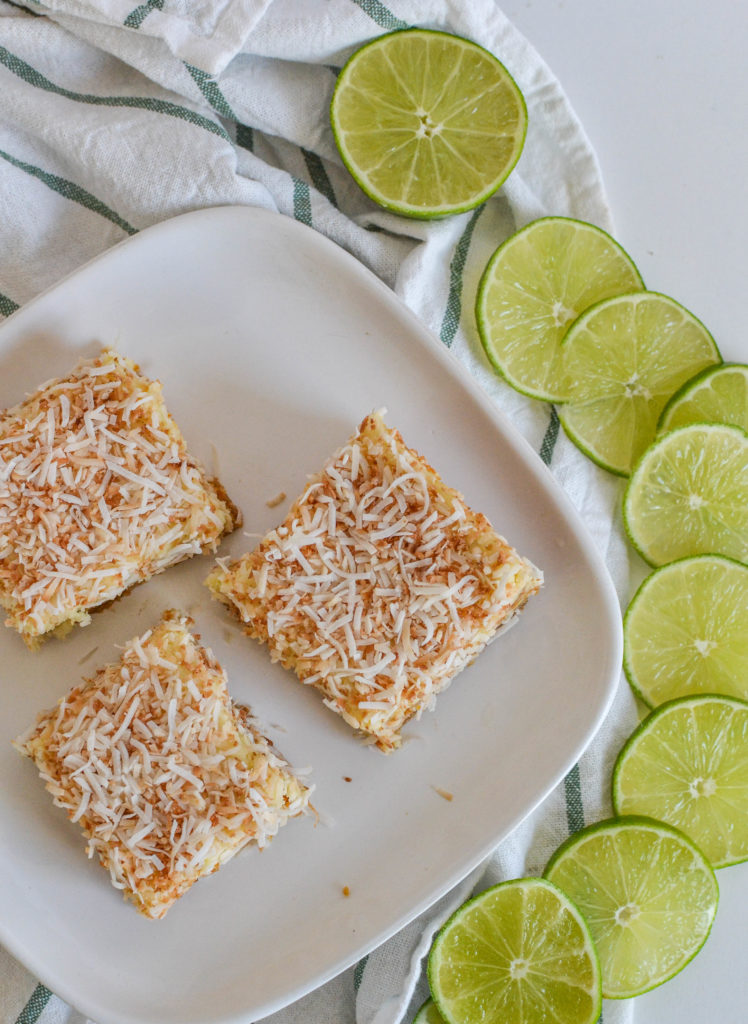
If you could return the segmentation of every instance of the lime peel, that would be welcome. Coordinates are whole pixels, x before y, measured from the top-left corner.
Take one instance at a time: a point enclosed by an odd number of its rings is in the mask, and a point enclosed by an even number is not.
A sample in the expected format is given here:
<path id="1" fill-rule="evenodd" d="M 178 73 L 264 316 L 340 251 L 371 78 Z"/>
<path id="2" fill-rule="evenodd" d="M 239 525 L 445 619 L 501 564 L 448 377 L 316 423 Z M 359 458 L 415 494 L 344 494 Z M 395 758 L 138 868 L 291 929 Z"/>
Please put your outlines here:
<path id="1" fill-rule="evenodd" d="M 623 624 L 624 644 L 623 668 L 630 684 L 639 697 L 651 707 L 676 697 L 715 692 L 748 700 L 748 631 L 745 627 L 748 617 L 748 567 L 724 556 L 702 555 L 675 561 L 651 573 L 638 588 L 626 611 Z"/>
<path id="2" fill-rule="evenodd" d="M 586 916 L 601 961 L 603 996 L 618 999 L 639 995 L 667 981 L 686 966 L 707 940 L 717 909 L 719 890 L 714 872 L 703 853 L 687 836 L 667 824 L 641 816 L 629 816 L 596 823 L 570 837 L 552 856 L 544 875 L 564 890 Z"/>
<path id="3" fill-rule="evenodd" d="M 623 508 L 624 524 L 631 543 L 650 565 L 659 566 L 682 557 L 708 553 L 721 554 L 744 561 L 748 560 L 748 434 L 739 427 L 723 424 L 697 424 L 677 428 L 663 435 L 646 450 L 634 469 L 625 494 Z"/>
<path id="4" fill-rule="evenodd" d="M 725 363 L 718 366 L 708 368 L 684 384 L 669 401 L 661 414 L 658 426 L 658 433 L 664 433 L 677 427 L 700 422 L 725 423 L 740 427 L 748 432 L 748 364 Z"/>
<path id="5" fill-rule="evenodd" d="M 574 322 L 561 343 L 561 359 L 566 397 L 558 416 L 569 438 L 589 457 L 607 471 L 627 477 L 638 458 L 655 437 L 658 418 L 669 397 L 698 371 L 722 361 L 718 348 L 704 325 L 691 313 L 670 297 L 655 292 L 641 291 L 609 298 L 591 307 Z"/>
<path id="6" fill-rule="evenodd" d="M 532 397 L 547 401 L 562 401 L 566 392 L 560 366 L 560 344 L 571 323 L 590 306 L 604 299 L 644 287 L 638 270 L 621 246 L 605 231 L 589 223 L 564 217 L 546 217 L 532 222 L 514 234 L 497 249 L 489 261 L 480 282 L 476 304 L 476 316 L 481 342 L 491 363 L 513 388 Z"/>
<path id="7" fill-rule="evenodd" d="M 380 36 L 354 53 L 339 75 L 330 106 L 331 128 L 343 162 L 362 190 L 380 206 L 405 216 L 427 219 L 463 212 L 481 204 L 498 189 L 514 167 L 523 148 L 527 125 L 527 110 L 523 96 L 507 69 L 488 50 L 462 37 L 425 29 L 405 29 Z"/>
<path id="8" fill-rule="evenodd" d="M 478 1024 L 482 1021 L 498 1019 L 512 1020 L 513 1024 L 539 1024 L 550 1019 L 562 1020 L 567 1024 L 595 1024 L 601 1009 L 600 967 L 587 923 L 571 900 L 551 882 L 538 878 L 523 878 L 501 883 L 474 897 L 457 910 L 438 933 L 429 954 L 428 975 L 432 996 L 446 1024 Z"/>
<path id="9" fill-rule="evenodd" d="M 645 719 L 629 738 L 619 754 L 613 771 L 612 798 L 616 814 L 643 814 L 679 828 L 697 844 L 716 869 L 748 859 L 748 702 L 715 694 L 703 694 L 698 696 L 678 698 L 662 704 Z"/>

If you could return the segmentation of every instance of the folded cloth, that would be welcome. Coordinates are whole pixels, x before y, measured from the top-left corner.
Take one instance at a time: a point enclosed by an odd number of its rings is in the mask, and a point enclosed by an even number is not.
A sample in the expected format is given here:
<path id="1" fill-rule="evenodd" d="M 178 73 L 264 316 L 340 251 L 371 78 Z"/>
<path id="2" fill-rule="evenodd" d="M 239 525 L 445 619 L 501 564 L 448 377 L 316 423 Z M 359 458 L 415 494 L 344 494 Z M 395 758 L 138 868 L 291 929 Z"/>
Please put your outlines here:
<path id="1" fill-rule="evenodd" d="M 90 22 L 104 29 L 136 31 L 162 41 L 174 56 L 210 74 L 219 74 L 240 50 L 245 39 L 265 12 L 271 0 L 213 0 L 208 4 L 199 0 L 144 0 L 140 3 L 130 0 L 35 0 L 34 7 L 37 13 L 61 15 L 83 22 Z"/>
<path id="2" fill-rule="evenodd" d="M 554 410 L 510 390 L 487 365 L 472 316 L 478 280 L 491 252 L 514 230 L 542 214 L 583 218 L 611 230 L 611 220 L 595 155 L 559 84 L 542 61 L 491 0 L 461 4 L 437 0 L 262 0 L 208 5 L 190 1 L 149 0 L 113 25 L 114 3 L 97 0 L 27 1 L 35 14 L 0 0 L 0 315 L 5 315 L 103 250 L 150 224 L 189 210 L 232 203 L 264 206 L 308 224 L 346 248 L 384 280 L 460 359 L 534 447 L 577 508 L 606 561 L 622 601 L 628 588 L 628 562 L 619 516 L 620 484 L 587 461 L 562 434 Z M 382 32 L 412 24 L 443 29 L 475 39 L 505 62 L 526 97 L 530 121 L 525 149 L 516 169 L 494 198 L 470 213 L 433 223 L 410 221 L 377 209 L 360 191 L 341 164 L 330 131 L 327 111 L 337 72 L 355 47 Z M 473 891 L 501 879 L 539 873 L 553 850 L 569 833 L 610 813 L 608 794 L 612 759 L 637 720 L 633 701 L 624 683 L 597 738 L 563 783 L 472 875 L 381 947 L 335 979 L 268 1019 L 278 1024 L 391 1024 L 410 1020 L 427 993 L 422 963 L 436 927 Z M 78 1024 L 85 1020 L 0 950 L 0 1020 Z M 632 1020 L 631 1002 L 606 1004 L 606 1024 Z M 178 38 L 168 25 L 181 19 L 187 27 Z M 227 33 L 213 50 L 219 28 Z M 205 22 L 195 12 L 212 12 Z"/>

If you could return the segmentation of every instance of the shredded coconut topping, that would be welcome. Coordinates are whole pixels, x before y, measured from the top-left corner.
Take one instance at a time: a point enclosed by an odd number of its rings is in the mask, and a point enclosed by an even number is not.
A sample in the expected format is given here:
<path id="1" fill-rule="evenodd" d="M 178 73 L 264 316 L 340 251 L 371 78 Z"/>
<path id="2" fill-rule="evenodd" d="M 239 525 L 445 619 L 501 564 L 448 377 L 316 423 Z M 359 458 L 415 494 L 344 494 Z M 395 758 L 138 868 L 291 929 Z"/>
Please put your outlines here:
<path id="1" fill-rule="evenodd" d="M 231 707 L 225 675 L 208 650 L 199 646 L 187 629 L 189 619 L 171 611 L 152 632 L 127 644 L 119 664 L 109 665 L 42 716 L 31 734 L 16 741 L 17 748 L 34 759 L 55 803 L 67 810 L 71 820 L 80 822 L 88 838 L 88 856 L 98 855 L 116 887 L 124 890 L 147 916 L 161 917 L 175 899 L 199 877 L 216 869 L 252 839 L 262 847 L 290 817 L 306 809 L 311 790 L 300 783 L 246 710 Z"/>
<path id="2" fill-rule="evenodd" d="M 160 385 L 139 375 L 133 363 L 108 350 L 96 359 L 81 362 L 68 378 L 47 382 L 20 405 L 0 415 L 0 601 L 9 613 L 9 622 L 30 640 L 67 622 L 88 622 L 88 609 L 115 598 L 127 588 L 174 563 L 206 549 L 215 550 L 221 535 L 237 526 L 235 511 L 187 451 L 183 437 L 164 406 Z"/>
<path id="3" fill-rule="evenodd" d="M 399 728 L 410 715 L 419 714 L 541 584 L 541 574 L 495 533 L 484 516 L 470 511 L 461 495 L 447 486 L 421 456 L 404 445 L 399 434 L 387 428 L 378 413 L 363 421 L 358 434 L 333 456 L 295 502 L 283 524 L 265 536 L 256 550 L 232 565 L 220 564 L 207 582 L 217 595 L 237 611 L 252 636 L 269 644 L 272 656 L 295 670 L 302 681 L 318 686 L 325 693 L 326 703 L 357 728 L 373 734 L 382 750 L 399 745 Z"/>

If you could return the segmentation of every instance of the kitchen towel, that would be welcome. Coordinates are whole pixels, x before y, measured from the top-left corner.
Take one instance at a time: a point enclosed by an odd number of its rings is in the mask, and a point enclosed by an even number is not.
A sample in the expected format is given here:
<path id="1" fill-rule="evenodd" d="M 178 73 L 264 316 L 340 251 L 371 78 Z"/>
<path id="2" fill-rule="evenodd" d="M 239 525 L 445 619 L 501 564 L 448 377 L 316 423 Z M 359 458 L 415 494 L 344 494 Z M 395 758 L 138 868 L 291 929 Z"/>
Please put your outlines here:
<path id="1" fill-rule="evenodd" d="M 259 205 L 308 224 L 352 253 L 391 287 L 456 355 L 534 447 L 576 507 L 606 561 L 622 603 L 628 595 L 629 565 L 620 518 L 620 483 L 587 461 L 564 436 L 554 409 L 509 390 L 489 366 L 478 340 L 473 311 L 479 277 L 493 249 L 516 229 L 544 214 L 583 218 L 611 231 L 611 217 L 595 155 L 558 82 L 539 56 L 491 0 L 457 3 L 447 0 L 337 0 L 147 0 L 138 6 L 97 0 L 27 0 L 27 7 L 0 0 L 0 317 L 5 316 L 97 254 L 151 224 L 193 209 L 229 204 Z M 414 25 L 449 31 L 474 39 L 499 57 L 514 76 L 527 100 L 530 127 L 518 167 L 495 196 L 472 212 L 433 223 L 407 220 L 378 209 L 362 194 L 340 162 L 329 127 L 328 106 L 338 70 L 357 47 L 380 33 Z M 333 980 L 267 1019 L 275 1024 L 397 1024 L 410 1021 L 427 992 L 423 964 L 435 929 L 469 894 L 502 879 L 541 872 L 551 852 L 571 832 L 610 813 L 608 793 L 612 760 L 637 720 L 634 700 L 622 682 L 610 713 L 590 748 L 561 784 L 496 851 L 492 857 L 427 912 Z M 0 1023 L 84 1024 L 85 1017 L 67 1005 L 0 949 Z M 631 1022 L 633 1003 L 608 1003 L 603 1011 L 606 1024 Z"/>

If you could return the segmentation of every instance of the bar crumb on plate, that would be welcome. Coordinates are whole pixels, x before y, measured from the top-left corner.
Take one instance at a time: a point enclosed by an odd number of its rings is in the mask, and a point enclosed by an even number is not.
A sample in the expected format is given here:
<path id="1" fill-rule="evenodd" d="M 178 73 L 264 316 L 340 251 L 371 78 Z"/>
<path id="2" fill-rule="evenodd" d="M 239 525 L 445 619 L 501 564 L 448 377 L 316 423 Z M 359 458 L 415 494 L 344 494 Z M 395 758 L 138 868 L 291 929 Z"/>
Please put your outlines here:
<path id="1" fill-rule="evenodd" d="M 115 885 L 147 917 L 159 919 L 196 880 L 216 870 L 252 840 L 262 848 L 288 819 L 307 809 L 310 792 L 260 731 L 249 710 L 231 704 L 225 674 L 210 652 L 189 629 L 191 621 L 177 611 L 167 611 L 155 628 L 128 642 L 118 663 L 109 664 L 39 717 L 35 727 L 14 742 L 17 750 L 33 759 L 56 805 L 63 807 L 88 837 L 87 855 L 97 855 Z"/>
<path id="2" fill-rule="evenodd" d="M 402 724 L 423 710 L 515 615 L 542 584 L 542 574 L 497 534 L 483 514 L 472 512 L 458 492 L 447 486 L 421 455 L 406 446 L 398 432 L 387 427 L 379 412 L 365 418 L 357 432 L 310 481 L 280 526 L 268 533 L 254 550 L 230 564 L 221 560 L 206 582 L 212 592 L 240 618 L 248 635 L 268 645 L 272 659 L 295 671 L 301 681 L 321 689 L 327 705 L 386 753 L 400 746 Z"/>
<path id="3" fill-rule="evenodd" d="M 188 453 L 184 439 L 164 404 L 160 383 L 143 377 L 133 362 L 107 349 L 99 357 L 81 361 L 67 377 L 47 382 L 20 404 L 0 414 L 0 603 L 8 613 L 6 624 L 15 628 L 33 649 L 50 631 L 62 635 L 76 624 L 88 624 L 91 609 L 111 601 L 137 583 L 190 556 L 207 550 L 215 551 L 222 536 L 240 524 L 240 515 L 217 481 L 208 479 L 199 463 Z"/>

